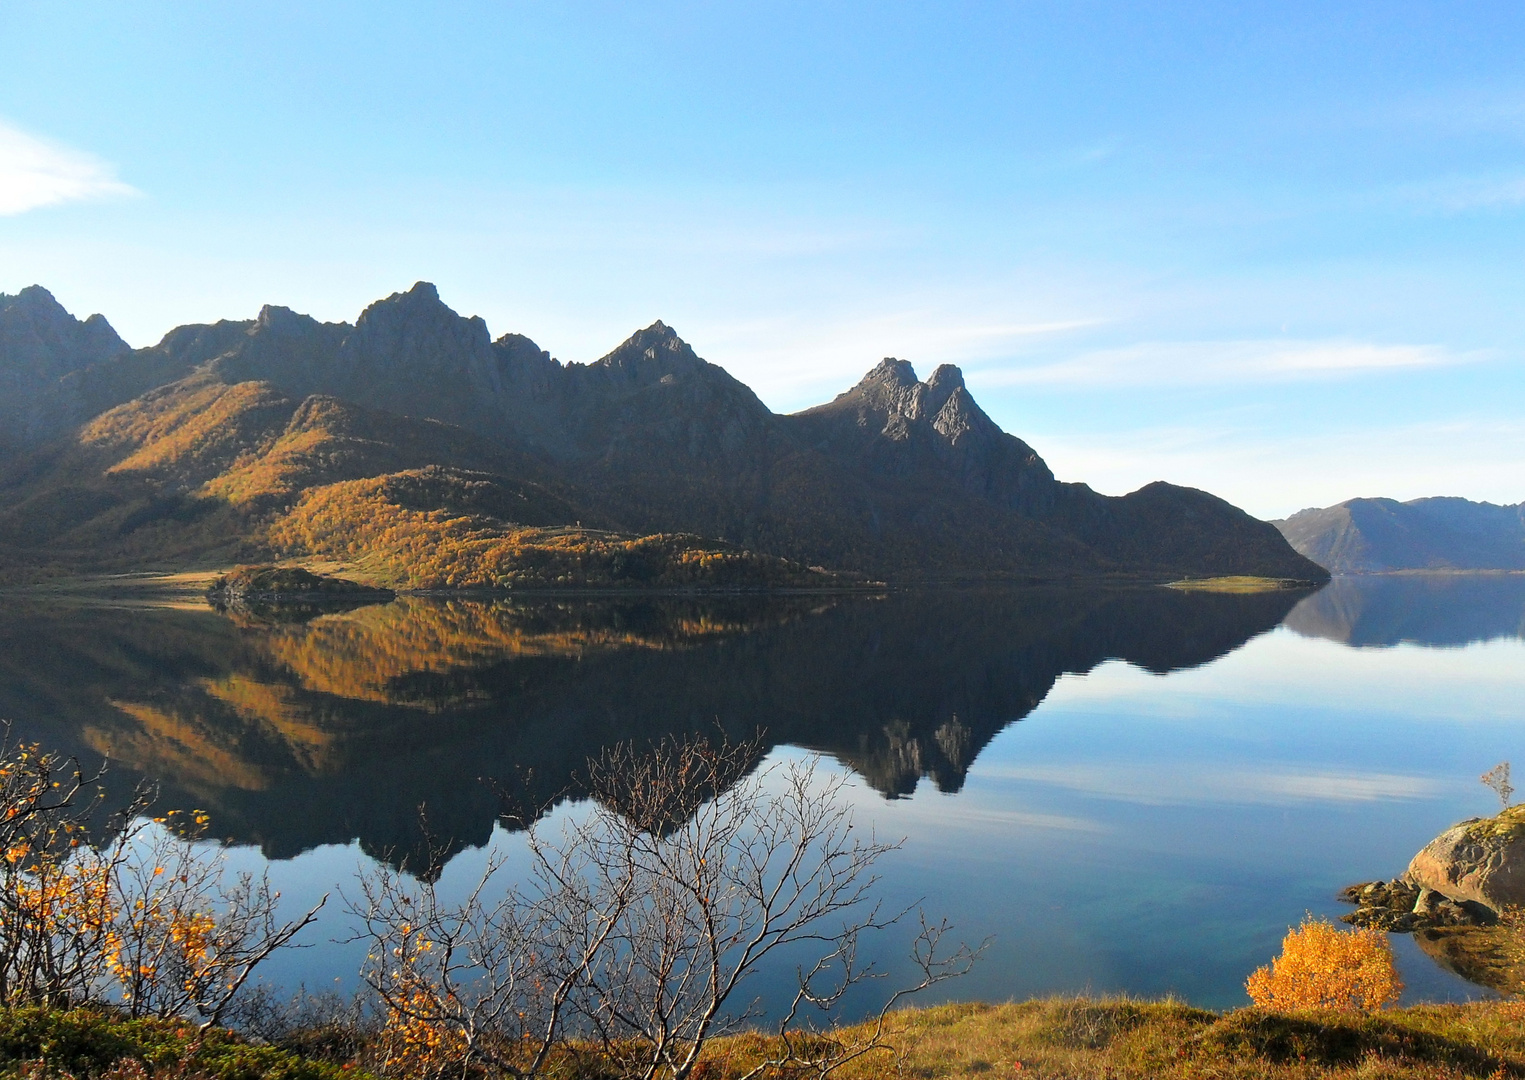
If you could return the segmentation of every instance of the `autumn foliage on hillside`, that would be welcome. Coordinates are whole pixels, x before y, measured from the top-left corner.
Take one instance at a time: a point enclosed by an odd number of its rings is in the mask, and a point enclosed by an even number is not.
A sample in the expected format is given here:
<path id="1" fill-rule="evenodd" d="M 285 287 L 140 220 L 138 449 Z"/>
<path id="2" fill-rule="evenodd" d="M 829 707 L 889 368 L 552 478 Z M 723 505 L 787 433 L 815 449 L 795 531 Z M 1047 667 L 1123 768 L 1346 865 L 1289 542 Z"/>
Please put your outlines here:
<path id="1" fill-rule="evenodd" d="M 737 588 L 826 585 L 834 578 L 775 557 L 765 556 L 686 534 L 660 534 L 638 537 L 569 526 L 521 526 L 508 519 L 521 495 L 483 478 L 444 469 L 425 469 L 330 485 L 310 491 L 272 526 L 269 539 L 276 549 L 289 555 L 314 555 L 349 561 L 367 575 L 398 587 L 420 589 L 561 586 L 598 588 L 607 586 Z"/>

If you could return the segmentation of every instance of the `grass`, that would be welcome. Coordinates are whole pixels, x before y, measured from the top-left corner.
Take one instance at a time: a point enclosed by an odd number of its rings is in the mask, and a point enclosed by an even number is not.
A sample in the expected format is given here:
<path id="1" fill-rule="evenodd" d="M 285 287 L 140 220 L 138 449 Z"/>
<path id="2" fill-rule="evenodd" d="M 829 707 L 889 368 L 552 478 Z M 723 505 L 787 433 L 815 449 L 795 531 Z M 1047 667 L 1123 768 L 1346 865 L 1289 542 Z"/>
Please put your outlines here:
<path id="1" fill-rule="evenodd" d="M 1512 842 L 1525 833 L 1525 804 L 1520 804 L 1506 809 L 1494 817 L 1480 819 L 1469 825 L 1466 831 L 1467 839 L 1475 841 L 1494 839 Z"/>
<path id="2" fill-rule="evenodd" d="M 1461 1078 L 1525 1077 L 1525 1006 L 1510 1002 L 1416 1007 L 1370 1014 L 1313 1013 L 1278 1014 L 1249 1009 L 1219 1014 L 1172 1002 L 1145 1002 L 1123 999 L 1054 998 L 1002 1005 L 960 1004 L 901 1011 L 893 1016 L 895 1052 L 875 1052 L 832 1075 L 852 1080 L 882 1077 L 926 1078 L 1141 1078 L 1324 1078 L 1430 1080 Z M 770 1039 L 747 1034 L 718 1042 L 709 1055 L 707 1078 L 717 1080 L 741 1075 L 766 1052 Z M 845 1037 L 863 1036 L 863 1029 L 846 1029 Z"/>
<path id="3" fill-rule="evenodd" d="M 1268 592 L 1307 587 L 1309 582 L 1285 579 L 1241 575 L 1194 579 L 1185 579 L 1167 583 L 1165 587 L 1186 591 L 1199 591 L 1242 594 Z"/>
<path id="4" fill-rule="evenodd" d="M 1220 1014 L 1171 1001 L 1058 997 L 1001 1005 L 966 1003 L 897 1011 L 890 1018 L 889 1048 L 870 1053 L 832 1074 L 845 1080 L 1027 1077 L 1128 1080 L 1251 1080 L 1314 1080 L 1498 1080 L 1525 1076 L 1525 1002 L 1505 1001 L 1414 1007 L 1370 1013 L 1271 1013 L 1248 1008 Z M 209 1080 L 357 1080 L 371 1075 L 363 1038 L 316 1038 L 298 1031 L 278 1046 L 255 1046 L 215 1031 L 193 1061 L 183 1061 L 189 1031 L 183 1024 L 122 1020 L 103 1012 L 20 1009 L 0 1013 L 0 1077 L 124 1080 L 205 1078 Z M 694 1075 L 697 1080 L 734 1080 L 777 1050 L 773 1039 L 760 1033 L 713 1040 Z M 592 1054 L 570 1049 L 552 1070 L 559 1080 L 611 1080 L 616 1074 Z M 838 1032 L 844 1040 L 863 1039 L 869 1030 L 863 1025 Z M 766 1074 L 772 1080 L 814 1075 L 804 1072 Z"/>

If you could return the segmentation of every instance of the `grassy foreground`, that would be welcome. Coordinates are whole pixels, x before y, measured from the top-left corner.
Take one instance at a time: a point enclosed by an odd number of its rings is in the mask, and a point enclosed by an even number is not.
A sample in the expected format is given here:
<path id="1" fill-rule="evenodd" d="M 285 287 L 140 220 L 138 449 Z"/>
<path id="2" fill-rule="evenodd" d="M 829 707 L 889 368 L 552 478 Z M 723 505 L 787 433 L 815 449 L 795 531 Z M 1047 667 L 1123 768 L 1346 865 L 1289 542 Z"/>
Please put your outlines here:
<path id="1" fill-rule="evenodd" d="M 899 1011 L 890 1018 L 892 1051 L 875 1051 L 832 1074 L 844 1078 L 907 1077 L 1198 1078 L 1398 1078 L 1418 1080 L 1525 1077 L 1525 1002 L 1498 1002 L 1405 1008 L 1374 1013 L 1271 1013 L 1248 1009 L 1221 1014 L 1173 1003 L 1109 999 L 1055 998 L 1002 1005 L 960 1004 Z M 223 1080 L 359 1080 L 375 1068 L 361 1040 L 314 1038 L 314 1033 L 294 1033 L 288 1047 L 249 1046 L 223 1033 L 213 1033 L 191 1061 L 186 1056 L 190 1028 L 172 1023 L 115 1020 L 99 1012 L 0 1011 L 0 1078 L 195 1078 Z M 694 1076 L 706 1080 L 737 1078 L 770 1053 L 773 1040 L 758 1034 L 715 1040 Z M 615 1075 L 591 1056 L 574 1054 L 553 1070 L 563 1080 L 608 1080 Z M 840 1034 L 850 1040 L 866 1030 L 849 1028 Z"/>
<path id="2" fill-rule="evenodd" d="M 1429 1078 L 1525 1077 L 1525 1002 L 1506 1002 L 1414 1007 L 1371 1014 L 1320 1012 L 1280 1014 L 1247 1009 L 1221 1014 L 1173 1003 L 1109 999 L 1053 998 L 1005 1005 L 961 1004 L 900 1011 L 893 1016 L 898 1061 L 888 1053 L 873 1054 L 833 1074 L 844 1078 L 915 1077 L 1184 1078 Z M 758 1058 L 768 1040 L 741 1035 L 716 1044 L 710 1077 L 736 1076 Z"/>

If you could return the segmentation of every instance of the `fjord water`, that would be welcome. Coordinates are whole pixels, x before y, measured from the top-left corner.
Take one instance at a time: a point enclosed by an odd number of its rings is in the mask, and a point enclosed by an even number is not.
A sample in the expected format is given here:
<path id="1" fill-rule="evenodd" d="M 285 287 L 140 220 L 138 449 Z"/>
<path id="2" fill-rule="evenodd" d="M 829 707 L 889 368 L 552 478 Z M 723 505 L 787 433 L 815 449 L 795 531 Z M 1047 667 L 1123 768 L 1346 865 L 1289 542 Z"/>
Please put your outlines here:
<path id="1" fill-rule="evenodd" d="M 768 761 L 821 752 L 829 769 L 846 773 L 859 820 L 906 844 L 880 866 L 889 902 L 924 901 L 969 940 L 992 939 L 985 961 L 948 996 L 995 999 L 1058 991 L 1172 993 L 1208 1007 L 1243 1004 L 1243 981 L 1306 911 L 1338 916 L 1341 885 L 1400 873 L 1414 851 L 1451 822 L 1497 809 L 1477 775 L 1500 760 L 1525 761 L 1525 576 L 1341 578 L 1317 593 L 1212 594 L 1156 588 L 949 590 L 856 597 L 401 600 L 345 612 L 245 611 L 9 601 L 0 615 L 0 711 L 23 737 L 85 757 L 110 756 L 117 791 L 144 777 L 160 784 L 163 804 L 208 809 L 240 866 L 265 866 L 293 905 L 343 885 L 366 858 L 417 858 L 419 806 L 456 855 L 443 876 L 448 888 L 469 880 L 490 845 L 515 856 L 522 839 L 499 824 L 500 799 L 481 778 L 512 782 L 526 805 L 566 794 L 554 815 L 577 814 L 577 770 L 606 745 L 719 729 L 736 739 L 762 732 Z M 267 977 L 314 988 L 352 979 L 360 959 L 335 910 L 314 948 L 281 956 Z M 1462 999 L 1482 992 L 1439 967 L 1407 938 L 1395 938 L 1410 1000 Z M 892 970 L 900 941 L 878 945 Z M 763 994 L 786 976 L 776 971 L 755 986 Z"/>

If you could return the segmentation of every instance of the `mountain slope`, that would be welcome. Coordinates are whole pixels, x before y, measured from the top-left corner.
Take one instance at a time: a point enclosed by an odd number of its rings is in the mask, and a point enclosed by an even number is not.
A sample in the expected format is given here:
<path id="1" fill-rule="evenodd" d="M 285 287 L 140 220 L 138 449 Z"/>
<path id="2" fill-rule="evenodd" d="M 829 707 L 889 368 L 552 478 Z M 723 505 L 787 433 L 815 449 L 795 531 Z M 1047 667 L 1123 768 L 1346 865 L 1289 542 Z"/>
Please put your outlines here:
<path id="1" fill-rule="evenodd" d="M 491 339 L 483 320 L 456 315 L 426 282 L 368 306 L 354 324 L 322 323 L 284 308 L 265 307 L 254 320 L 181 327 L 150 348 L 125 352 L 108 342 L 91 354 L 60 334 L 28 352 L 0 353 L 0 370 L 47 372 L 5 430 L 14 447 L 0 477 L 0 546 L 45 552 L 55 561 L 133 563 L 156 551 L 176 559 L 293 551 L 289 537 L 323 535 L 326 555 L 338 540 L 335 528 L 279 528 L 300 505 L 338 507 L 324 488 L 433 469 L 471 477 L 472 490 L 492 489 L 495 507 L 533 507 L 517 521 L 489 513 L 438 538 L 501 536 L 554 525 L 616 532 L 622 542 L 656 534 L 679 534 L 807 564 L 901 579 L 1250 575 L 1303 579 L 1323 576 L 1269 527 L 1208 494 L 1159 483 L 1118 499 L 1057 481 L 1034 449 L 995 426 L 970 395 L 957 368 L 945 364 L 923 383 L 906 361 L 886 360 L 835 401 L 793 416 L 775 415 L 744 385 L 705 359 L 658 321 L 593 364 L 561 363 L 522 335 Z M 408 526 L 452 520 L 443 504 L 396 509 Z M 375 510 L 382 486 L 347 487 L 346 513 Z M 512 579 L 513 573 L 478 567 L 473 579 Z M 459 485 L 432 482 L 423 487 L 443 499 Z M 589 531 L 578 540 L 590 551 L 606 541 Z"/>
<path id="2" fill-rule="evenodd" d="M 1387 499 L 1353 499 L 1329 508 L 1304 510 L 1275 524 L 1295 549 L 1335 574 L 1359 574 L 1411 570 L 1525 570 L 1525 503 L 1503 506 L 1449 497 L 1433 497 L 1403 502 Z"/>

